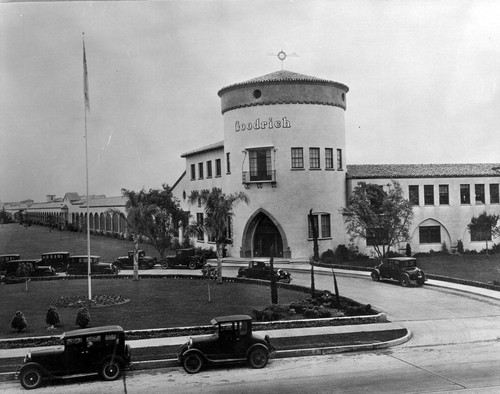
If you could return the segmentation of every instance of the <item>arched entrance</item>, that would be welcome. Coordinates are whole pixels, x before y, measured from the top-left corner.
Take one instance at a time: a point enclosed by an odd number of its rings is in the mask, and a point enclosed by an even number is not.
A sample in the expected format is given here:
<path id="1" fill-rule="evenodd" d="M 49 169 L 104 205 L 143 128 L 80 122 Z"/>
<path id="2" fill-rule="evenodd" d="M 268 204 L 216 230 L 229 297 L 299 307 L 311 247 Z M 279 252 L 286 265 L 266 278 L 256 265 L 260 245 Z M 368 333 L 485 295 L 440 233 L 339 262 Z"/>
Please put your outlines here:
<path id="1" fill-rule="evenodd" d="M 274 257 L 281 258 L 291 258 L 291 252 L 288 246 L 287 238 L 281 225 L 275 220 L 273 216 L 263 209 L 258 209 L 249 219 L 244 230 L 242 240 L 241 257 L 270 257 L 272 251 Z"/>

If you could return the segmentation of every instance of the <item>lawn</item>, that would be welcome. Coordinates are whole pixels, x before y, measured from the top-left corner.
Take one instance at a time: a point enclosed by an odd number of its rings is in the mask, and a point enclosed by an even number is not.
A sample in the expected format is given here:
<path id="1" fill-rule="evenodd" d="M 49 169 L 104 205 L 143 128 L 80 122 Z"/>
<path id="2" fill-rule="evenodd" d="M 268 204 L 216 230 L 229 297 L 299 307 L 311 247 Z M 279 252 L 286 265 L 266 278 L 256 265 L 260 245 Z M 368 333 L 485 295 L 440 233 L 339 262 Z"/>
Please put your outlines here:
<path id="1" fill-rule="evenodd" d="M 115 324 L 120 325 L 126 330 L 206 325 L 215 316 L 231 314 L 250 314 L 253 309 L 262 309 L 270 304 L 270 288 L 266 286 L 225 282 L 219 286 L 212 281 L 197 279 L 141 279 L 137 281 L 127 278 L 119 279 L 92 279 L 92 294 L 120 295 L 131 300 L 121 305 L 89 308 L 92 326 Z M 56 335 L 66 331 L 79 328 L 75 324 L 78 308 L 58 308 L 62 324 L 53 331 L 47 330 L 45 318 L 48 307 L 56 302 L 59 297 L 86 296 L 88 281 L 79 279 L 72 280 L 36 281 L 28 283 L 28 292 L 25 292 L 25 283 L 0 286 L 0 297 L 2 304 L 0 311 L 0 338 L 7 338 L 33 336 Z M 16 310 L 23 311 L 29 326 L 19 335 L 9 325 Z M 307 298 L 306 294 L 291 290 L 279 289 L 279 303 L 288 303 Z M 208 286 L 210 286 L 211 302 L 208 301 Z"/>

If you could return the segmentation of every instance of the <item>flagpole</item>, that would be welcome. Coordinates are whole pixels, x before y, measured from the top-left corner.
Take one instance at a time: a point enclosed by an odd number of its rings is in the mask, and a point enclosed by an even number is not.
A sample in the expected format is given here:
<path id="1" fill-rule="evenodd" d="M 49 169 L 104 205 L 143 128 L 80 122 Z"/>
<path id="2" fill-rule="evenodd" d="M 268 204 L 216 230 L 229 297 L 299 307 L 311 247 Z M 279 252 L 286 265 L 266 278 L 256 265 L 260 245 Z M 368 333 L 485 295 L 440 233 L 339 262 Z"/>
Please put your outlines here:
<path id="1" fill-rule="evenodd" d="M 88 162 L 88 149 L 87 126 L 87 110 L 90 110 L 89 106 L 88 93 L 88 80 L 85 47 L 84 37 L 84 33 L 82 33 L 83 51 L 83 60 L 84 82 L 84 113 L 85 135 L 85 147 L 86 181 L 86 222 L 87 244 L 87 253 L 88 275 L 88 299 L 91 300 L 92 298 L 91 279 L 91 271 L 90 248 L 90 234 L 89 201 L 89 185 Z"/>

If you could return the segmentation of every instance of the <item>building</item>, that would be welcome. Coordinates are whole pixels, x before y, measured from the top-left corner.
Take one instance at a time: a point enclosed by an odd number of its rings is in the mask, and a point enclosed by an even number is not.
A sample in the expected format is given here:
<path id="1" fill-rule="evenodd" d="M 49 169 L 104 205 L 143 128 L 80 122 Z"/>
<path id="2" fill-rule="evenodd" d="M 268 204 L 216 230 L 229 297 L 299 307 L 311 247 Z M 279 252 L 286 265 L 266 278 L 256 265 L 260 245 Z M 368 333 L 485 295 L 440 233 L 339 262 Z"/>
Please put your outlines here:
<path id="1" fill-rule="evenodd" d="M 201 203 L 190 205 L 188 198 L 192 191 L 219 187 L 227 194 L 244 190 L 251 203 L 237 205 L 231 227 L 232 244 L 227 247 L 227 255 L 235 257 L 273 256 L 288 259 L 306 259 L 312 255 L 312 235 L 307 216 L 311 209 L 318 229 L 320 253 L 350 243 L 341 212 L 354 186 L 361 181 L 385 185 L 395 180 L 401 184 L 406 195 L 414 204 L 415 217 L 412 223 L 410 244 L 413 252 L 435 250 L 441 250 L 444 241 L 450 249 L 461 239 L 467 249 L 482 249 L 485 245 L 467 232 L 467 225 L 473 216 L 483 212 L 500 214 L 499 198 L 500 164 L 392 165 L 346 165 L 345 119 L 347 86 L 340 83 L 282 70 L 223 88 L 219 92 L 223 122 L 223 141 L 184 153 L 186 169 L 174 186 L 172 191 L 197 222 L 204 221 L 204 210 Z M 354 242 L 361 252 L 372 254 L 372 248 L 363 238 Z M 212 244 L 205 233 L 194 240 L 196 246 L 206 246 Z"/>

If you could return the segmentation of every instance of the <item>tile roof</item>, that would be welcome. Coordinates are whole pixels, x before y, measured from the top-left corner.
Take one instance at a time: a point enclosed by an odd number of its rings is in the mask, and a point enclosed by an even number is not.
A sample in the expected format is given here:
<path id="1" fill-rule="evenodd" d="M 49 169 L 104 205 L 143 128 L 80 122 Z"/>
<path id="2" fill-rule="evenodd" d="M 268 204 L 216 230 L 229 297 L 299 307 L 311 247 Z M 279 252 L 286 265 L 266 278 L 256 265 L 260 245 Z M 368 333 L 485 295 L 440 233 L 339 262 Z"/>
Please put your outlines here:
<path id="1" fill-rule="evenodd" d="M 472 177 L 487 176 L 500 177 L 500 163 L 478 163 L 474 164 L 382 164 L 376 165 L 372 164 L 362 165 L 347 165 L 347 178 L 353 179 L 372 178 L 417 178 L 440 177 Z"/>
<path id="2" fill-rule="evenodd" d="M 201 153 L 207 152 L 220 149 L 223 149 L 224 145 L 224 141 L 220 141 L 213 144 L 203 147 L 187 152 L 181 155 L 181 158 L 183 158 L 195 155 Z"/>
<path id="3" fill-rule="evenodd" d="M 122 196 L 118 196 L 116 197 L 111 197 L 89 198 L 89 206 L 94 208 L 99 207 L 110 207 L 125 206 L 128 199 Z M 80 208 L 85 209 L 86 207 L 86 200 L 82 198 Z"/>
<path id="4" fill-rule="evenodd" d="M 336 86 L 348 92 L 349 88 L 345 85 L 334 81 L 319 78 L 305 75 L 285 70 L 280 70 L 275 72 L 251 79 L 243 82 L 232 84 L 221 89 L 218 93 L 219 96 L 225 92 L 234 88 L 235 88 L 247 85 L 260 84 L 283 82 L 310 83 L 327 84 Z"/>

